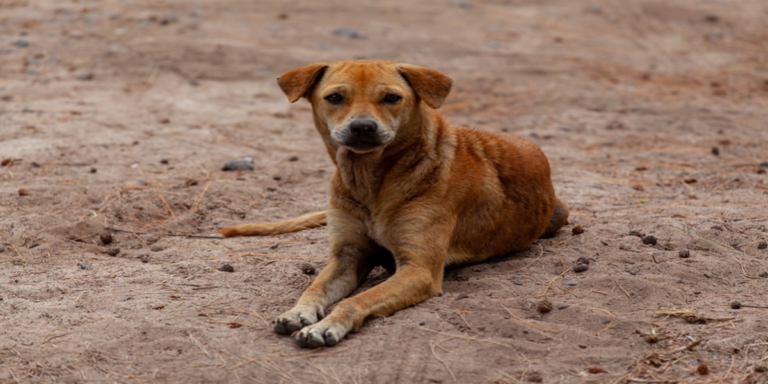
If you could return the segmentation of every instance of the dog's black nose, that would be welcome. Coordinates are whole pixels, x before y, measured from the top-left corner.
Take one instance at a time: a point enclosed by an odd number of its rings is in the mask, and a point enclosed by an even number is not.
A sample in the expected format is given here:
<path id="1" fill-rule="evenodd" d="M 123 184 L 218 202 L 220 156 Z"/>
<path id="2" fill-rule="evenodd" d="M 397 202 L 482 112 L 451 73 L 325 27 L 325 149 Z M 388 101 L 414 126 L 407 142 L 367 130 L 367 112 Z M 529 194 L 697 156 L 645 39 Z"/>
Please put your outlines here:
<path id="1" fill-rule="evenodd" d="M 351 133 L 356 136 L 371 135 L 375 134 L 378 127 L 376 122 L 370 119 L 362 119 L 360 120 L 355 120 L 350 123 L 349 128 Z"/>

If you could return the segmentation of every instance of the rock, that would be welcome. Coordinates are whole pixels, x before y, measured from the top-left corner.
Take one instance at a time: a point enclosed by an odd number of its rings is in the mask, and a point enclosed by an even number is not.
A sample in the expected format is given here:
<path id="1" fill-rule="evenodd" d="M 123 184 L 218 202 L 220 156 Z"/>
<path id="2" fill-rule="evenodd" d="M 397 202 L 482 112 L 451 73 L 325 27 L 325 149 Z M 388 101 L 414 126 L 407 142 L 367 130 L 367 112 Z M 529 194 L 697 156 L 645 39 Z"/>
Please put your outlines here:
<path id="1" fill-rule="evenodd" d="M 763 241 L 758 244 L 757 248 L 761 250 L 768 248 L 768 242 L 764 241 Z"/>
<path id="2" fill-rule="evenodd" d="M 553 306 L 551 302 L 545 299 L 539 301 L 536 306 L 538 311 L 541 313 L 550 313 L 553 308 Z"/>
<path id="3" fill-rule="evenodd" d="M 456 6 L 463 9 L 468 9 L 472 7 L 472 5 L 470 2 L 466 1 L 455 1 L 454 4 Z"/>
<path id="4" fill-rule="evenodd" d="M 564 302 L 556 304 L 556 308 L 559 310 L 562 310 L 568 308 L 569 306 L 569 304 Z"/>
<path id="5" fill-rule="evenodd" d="M 460 293 L 455 299 L 456 301 L 468 298 L 470 297 L 468 295 L 464 293 Z"/>
<path id="6" fill-rule="evenodd" d="M 118 248 L 111 248 L 106 251 L 106 254 L 113 257 L 117 256 L 120 252 L 120 249 Z"/>
<path id="7" fill-rule="evenodd" d="M 739 301 L 734 301 L 730 303 L 730 307 L 733 309 L 739 309 L 743 306 L 742 305 Z"/>
<path id="8" fill-rule="evenodd" d="M 112 234 L 108 232 L 105 232 L 100 235 L 100 242 L 101 240 L 102 244 L 107 245 L 113 242 L 113 238 Z"/>
<path id="9" fill-rule="evenodd" d="M 76 264 L 82 269 L 87 270 L 92 269 L 92 265 L 91 263 L 87 263 L 83 262 L 84 263 L 80 263 Z"/>
<path id="10" fill-rule="evenodd" d="M 219 271 L 228 272 L 230 272 L 231 273 L 235 271 L 233 266 L 232 266 L 229 264 L 225 264 L 218 268 Z"/>
<path id="11" fill-rule="evenodd" d="M 132 297 L 128 296 L 122 296 L 118 298 L 117 297 L 117 301 L 122 302 L 124 302 L 132 299 Z"/>
<path id="12" fill-rule="evenodd" d="M 160 245 L 152 245 L 150 249 L 151 252 L 159 252 L 164 250 L 166 248 Z"/>
<path id="13" fill-rule="evenodd" d="M 245 157 L 238 159 L 234 159 L 226 161 L 222 169 L 224 171 L 235 171 L 254 170 L 254 161 L 252 157 Z"/>
<path id="14" fill-rule="evenodd" d="M 349 38 L 354 39 L 364 39 L 366 38 L 357 31 L 357 30 L 350 28 L 338 28 L 333 31 L 333 34 L 340 36 Z"/>
<path id="15" fill-rule="evenodd" d="M 657 244 L 657 238 L 651 235 L 644 237 L 642 239 L 643 244 L 652 246 Z"/>
<path id="16" fill-rule="evenodd" d="M 81 71 L 76 74 L 75 77 L 78 80 L 85 81 L 89 81 L 94 80 L 95 76 L 92 72 L 88 71 Z"/>
<path id="17" fill-rule="evenodd" d="M 19 39 L 13 43 L 14 46 L 18 48 L 25 48 L 29 46 L 29 42 L 28 41 L 23 39 Z"/>
<path id="18" fill-rule="evenodd" d="M 4 252 L 5 248 L 4 245 L 0 245 L 0 253 Z"/>
<path id="19" fill-rule="evenodd" d="M 688 250 L 680 250 L 679 253 L 679 257 L 682 258 L 689 258 L 690 256 L 690 251 Z"/>
<path id="20" fill-rule="evenodd" d="M 563 282 L 566 284 L 570 286 L 575 286 L 579 284 L 579 283 L 577 280 L 570 276 L 567 276 L 563 278 Z"/>

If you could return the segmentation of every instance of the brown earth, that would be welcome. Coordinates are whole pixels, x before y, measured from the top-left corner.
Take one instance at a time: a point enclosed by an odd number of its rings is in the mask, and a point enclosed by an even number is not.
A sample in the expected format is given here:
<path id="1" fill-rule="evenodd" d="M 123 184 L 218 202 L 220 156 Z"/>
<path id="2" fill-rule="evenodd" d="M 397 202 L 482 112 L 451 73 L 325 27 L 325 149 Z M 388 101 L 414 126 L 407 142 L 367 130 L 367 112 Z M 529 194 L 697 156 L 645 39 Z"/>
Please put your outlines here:
<path id="1" fill-rule="evenodd" d="M 0 383 L 537 383 L 768 383 L 768 285 L 768 208 L 768 3 L 761 1 L 574 1 L 570 0 L 406 1 L 296 1 L 0 0 L 0 160 L 0 174 Z M 208 233 L 235 223 L 279 220 L 325 207 L 327 180 L 333 168 L 312 125 L 307 103 L 288 104 L 273 80 L 281 73 L 309 62 L 359 58 L 389 59 L 437 68 L 454 78 L 456 86 L 443 110 L 452 122 L 498 133 L 515 133 L 534 139 L 550 157 L 557 194 L 572 207 L 571 223 L 553 239 L 540 240 L 526 252 L 447 272 L 443 295 L 368 324 L 335 348 L 306 351 L 272 331 L 268 321 L 291 306 L 325 262 L 327 246 L 323 229 L 269 238 L 216 239 L 175 236 Z M 223 161 L 244 155 L 255 158 L 255 171 L 222 172 Z M 574 268 L 581 257 L 589 260 L 588 270 Z M 375 271 L 367 287 L 387 277 Z M 104 246 L 99 235 L 111 233 L 112 243 Z M 227 263 L 235 272 L 219 271 Z"/>

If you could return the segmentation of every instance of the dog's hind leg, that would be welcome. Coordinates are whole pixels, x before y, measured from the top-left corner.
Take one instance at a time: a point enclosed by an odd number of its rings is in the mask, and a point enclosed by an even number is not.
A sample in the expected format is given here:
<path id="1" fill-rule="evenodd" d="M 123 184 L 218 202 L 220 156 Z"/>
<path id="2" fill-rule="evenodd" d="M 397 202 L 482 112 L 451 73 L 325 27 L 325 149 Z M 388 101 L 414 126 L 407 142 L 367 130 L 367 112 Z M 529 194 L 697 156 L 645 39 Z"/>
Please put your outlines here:
<path id="1" fill-rule="evenodd" d="M 547 228 L 544 233 L 541 237 L 551 237 L 555 235 L 566 223 L 569 215 L 569 211 L 567 206 L 563 202 L 556 198 L 556 202 L 554 212 L 552 218 L 551 218 Z"/>

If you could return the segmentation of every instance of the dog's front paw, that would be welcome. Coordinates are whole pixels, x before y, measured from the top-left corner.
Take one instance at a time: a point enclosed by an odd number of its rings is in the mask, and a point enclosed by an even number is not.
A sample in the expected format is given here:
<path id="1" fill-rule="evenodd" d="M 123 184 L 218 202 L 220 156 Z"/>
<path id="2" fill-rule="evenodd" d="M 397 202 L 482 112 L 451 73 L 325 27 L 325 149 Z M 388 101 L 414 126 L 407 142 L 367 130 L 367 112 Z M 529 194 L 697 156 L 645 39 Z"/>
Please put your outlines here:
<path id="1" fill-rule="evenodd" d="M 294 334 L 294 339 L 301 347 L 308 348 L 316 348 L 326 346 L 335 346 L 346 335 L 347 330 L 341 325 L 326 321 L 321 321 L 319 323 L 305 327 L 298 332 Z"/>
<path id="2" fill-rule="evenodd" d="M 314 308 L 306 306 L 297 306 L 277 317 L 273 322 L 273 329 L 276 333 L 285 334 L 290 334 L 307 326 L 317 323 L 323 316 L 323 312 Z"/>

